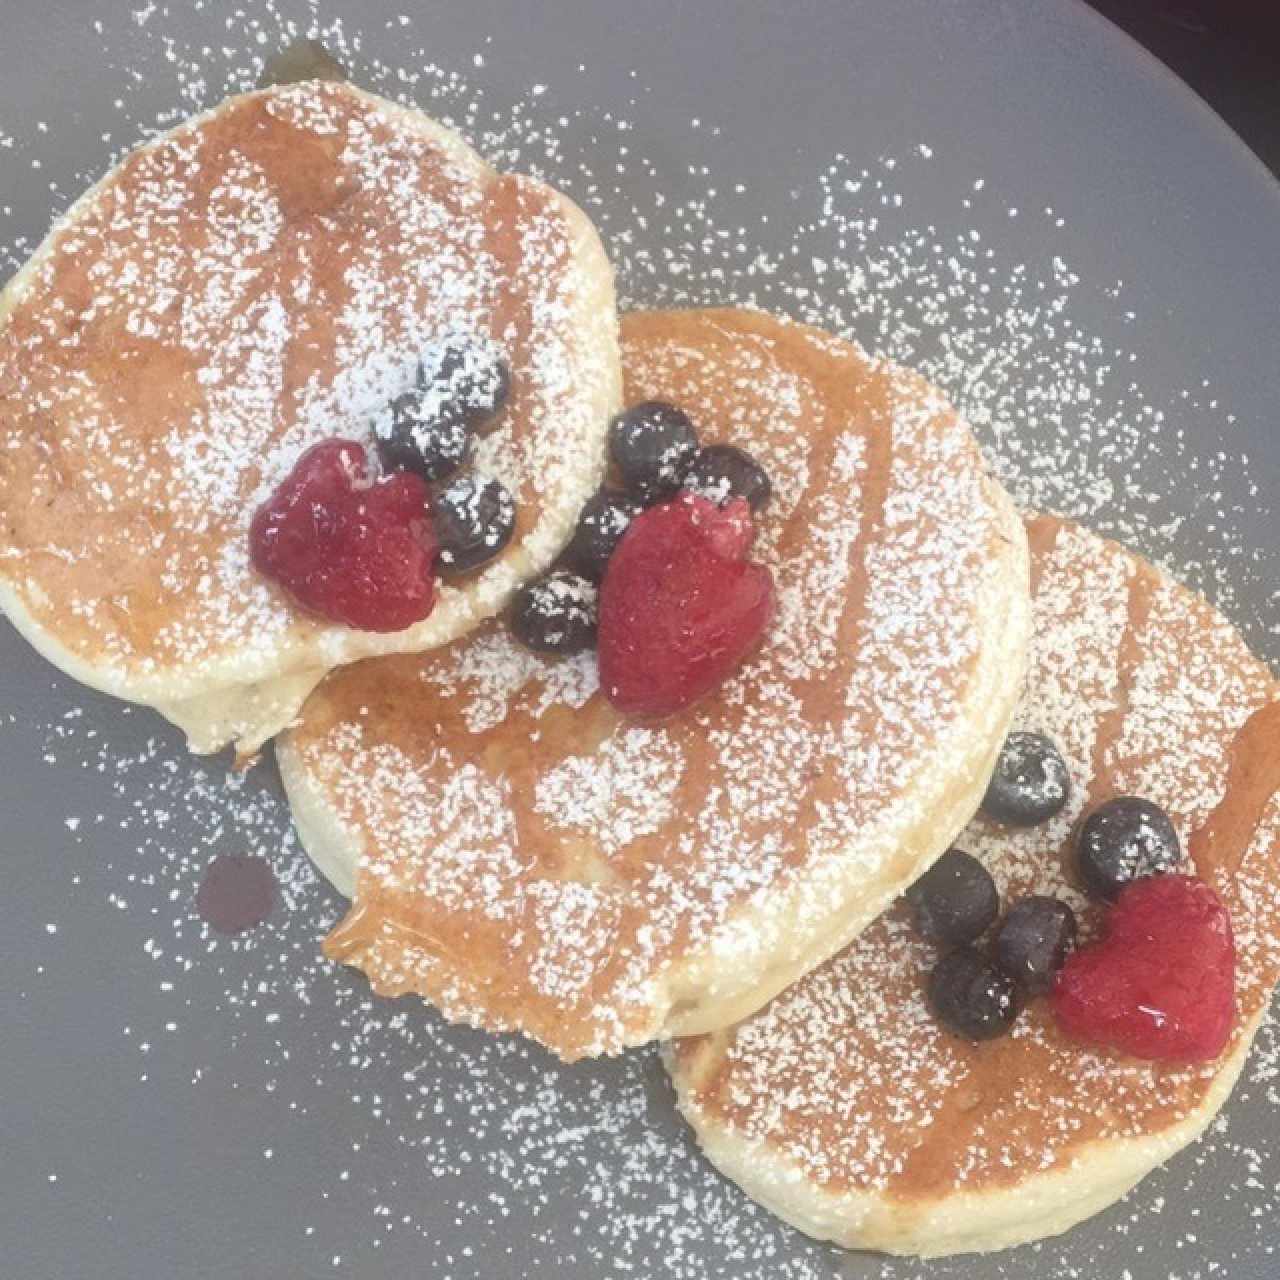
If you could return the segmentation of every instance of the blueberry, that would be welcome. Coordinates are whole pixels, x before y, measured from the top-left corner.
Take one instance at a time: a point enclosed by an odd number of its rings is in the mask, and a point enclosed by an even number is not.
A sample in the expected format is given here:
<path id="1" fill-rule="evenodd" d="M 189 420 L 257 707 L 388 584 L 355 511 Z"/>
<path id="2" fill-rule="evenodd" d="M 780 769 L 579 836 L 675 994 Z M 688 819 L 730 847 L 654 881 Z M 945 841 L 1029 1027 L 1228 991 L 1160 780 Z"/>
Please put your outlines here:
<path id="1" fill-rule="evenodd" d="M 925 937 L 941 943 L 957 944 L 971 941 L 983 933 L 995 920 L 999 911 L 999 896 L 991 875 L 973 856 L 957 848 L 947 852 L 906 891 L 905 896 L 913 911 L 917 929 Z"/>
<path id="2" fill-rule="evenodd" d="M 696 430 L 687 415 L 674 405 L 659 401 L 648 401 L 633 406 L 614 418 L 609 427 L 610 453 L 622 475 L 627 488 L 646 505 L 651 505 L 674 495 L 681 487 L 685 474 L 699 451 Z"/>
<path id="3" fill-rule="evenodd" d="M 505 404 L 510 392 L 510 369 L 492 343 L 452 341 L 436 345 L 425 351 L 418 366 L 417 385 L 427 404 L 429 411 L 438 416 L 454 416 L 464 418 L 473 427 L 495 415 Z"/>
<path id="4" fill-rule="evenodd" d="M 1031 995 L 1042 995 L 1048 992 L 1069 951 L 1075 944 L 1078 929 L 1074 912 L 1065 902 L 1048 896 L 1034 895 L 1021 899 L 1009 910 L 996 935 L 995 949 L 998 966 Z"/>
<path id="5" fill-rule="evenodd" d="M 1045 822 L 1064 808 L 1070 793 L 1070 779 L 1066 762 L 1052 741 L 1039 733 L 1022 731 L 1010 734 L 1001 748 L 982 806 L 983 813 L 996 821 L 1010 826 L 1027 827 Z"/>
<path id="6" fill-rule="evenodd" d="M 414 472 L 429 481 L 438 481 L 453 473 L 468 459 L 473 443 L 473 431 L 466 417 L 450 411 L 434 412 L 422 391 L 408 391 L 392 402 L 389 414 L 383 416 L 374 424 L 378 450 L 384 468 L 389 471 L 404 470 Z"/>
<path id="7" fill-rule="evenodd" d="M 1008 1031 L 1017 1016 L 1016 988 L 1012 979 L 970 946 L 962 946 L 946 954 L 937 963 L 928 982 L 928 1001 L 935 1015 L 944 1026 L 963 1037 L 976 1041 L 993 1039 Z"/>
<path id="8" fill-rule="evenodd" d="M 468 473 L 457 478 L 437 496 L 433 503 L 434 528 L 440 545 L 439 563 L 445 573 L 460 573 L 470 571 L 486 563 L 500 553 L 510 540 L 515 526 L 515 502 L 508 490 L 499 481 Z"/>
<path id="9" fill-rule="evenodd" d="M 565 655 L 580 653 L 595 643 L 597 620 L 597 589 L 588 579 L 564 570 L 557 570 L 527 585 L 517 593 L 510 617 L 510 624 L 515 637 L 529 649 L 542 653 Z"/>
<path id="10" fill-rule="evenodd" d="M 684 478 L 684 488 L 723 505 L 731 498 L 744 498 L 756 513 L 763 509 L 771 499 L 772 487 L 767 473 L 749 453 L 732 445 L 714 444 L 700 450 Z"/>
<path id="11" fill-rule="evenodd" d="M 1127 884 L 1138 878 L 1174 870 L 1180 861 L 1181 851 L 1177 834 L 1168 816 L 1159 806 L 1143 798 L 1124 796 L 1107 801 L 1092 811 L 1080 828 L 1076 844 L 1077 863 L 1082 881 L 1091 894 L 1107 900 L 1113 900 Z"/>
<path id="12" fill-rule="evenodd" d="M 597 582 L 602 579 L 613 552 L 631 522 L 644 508 L 639 501 L 619 491 L 602 488 L 584 506 L 576 530 L 565 552 L 565 561 L 583 575 Z"/>

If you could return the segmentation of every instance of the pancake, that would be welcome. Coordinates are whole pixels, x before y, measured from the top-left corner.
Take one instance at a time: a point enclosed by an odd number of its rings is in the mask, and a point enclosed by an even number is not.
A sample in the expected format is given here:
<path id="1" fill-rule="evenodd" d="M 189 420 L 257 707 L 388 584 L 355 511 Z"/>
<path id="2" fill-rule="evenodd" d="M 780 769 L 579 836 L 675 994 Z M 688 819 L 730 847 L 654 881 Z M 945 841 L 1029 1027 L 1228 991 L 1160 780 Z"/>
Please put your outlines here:
<path id="1" fill-rule="evenodd" d="M 290 719 L 325 670 L 376 653 L 418 651 L 448 642 L 502 608 L 514 590 L 557 555 L 603 471 L 605 430 L 621 389 L 612 275 L 594 228 L 568 199 L 531 178 L 498 175 L 457 136 L 420 114 L 342 84 L 316 81 L 237 96 L 130 155 L 70 210 L 0 298 L 0 606 L 47 658 L 84 683 L 160 710 L 187 731 L 193 750 L 253 749 Z M 372 443 L 372 421 L 412 380 L 418 356 L 443 341 L 494 343 L 512 367 L 512 398 L 474 457 L 477 470 L 500 479 L 518 499 L 518 526 L 508 550 L 480 573 L 443 584 L 433 614 L 410 629 L 386 635 L 352 630 L 304 614 L 249 565 L 248 521 L 306 448 L 334 435 Z"/>
<path id="2" fill-rule="evenodd" d="M 1015 725 L 1051 736 L 1069 764 L 1074 793 L 1066 809 L 1042 827 L 1009 831 L 977 818 L 958 841 L 992 871 L 1006 904 L 1028 892 L 1058 895 L 1079 912 L 1083 931 L 1096 926 L 1099 910 L 1084 901 L 1067 866 L 1071 833 L 1082 811 L 1118 793 L 1146 795 L 1171 813 L 1193 869 L 1219 893 L 1231 913 L 1238 950 L 1238 1019 L 1227 1049 L 1218 1061 L 1191 1066 L 1145 1062 L 1071 1042 L 1058 1030 L 1045 1000 L 1032 1001 L 1006 1038 L 974 1045 L 947 1033 L 926 1009 L 923 985 L 937 952 L 914 933 L 901 904 L 885 914 L 844 951 L 744 1023 L 719 1034 L 677 1042 L 667 1055 L 682 1109 L 711 1160 L 762 1204 L 808 1233 L 848 1246 L 922 1255 L 991 1250 L 1058 1233 L 1120 1198 L 1145 1174 L 1198 1136 L 1229 1097 L 1280 970 L 1280 685 L 1211 606 L 1123 548 L 1055 518 L 1030 519 L 1034 608 L 1031 672 Z"/>
<path id="3" fill-rule="evenodd" d="M 523 651 L 499 624 L 434 655 L 360 664 L 326 680 L 278 748 L 281 768 L 304 846 L 354 905 L 325 946 L 330 956 L 361 968 L 380 994 L 422 994 L 451 1018 L 494 1030 L 521 1029 L 567 1059 L 722 1026 L 752 1010 L 841 947 L 947 846 L 975 809 L 1018 698 L 1029 626 L 1028 564 L 1022 526 L 963 422 L 927 382 L 821 332 L 747 311 L 633 313 L 622 321 L 625 402 L 667 399 L 691 414 L 704 440 L 742 445 L 763 463 L 775 486 L 752 555 L 774 570 L 779 612 L 762 649 L 710 697 L 662 723 L 625 722 L 599 692 L 594 654 L 554 662 Z"/>

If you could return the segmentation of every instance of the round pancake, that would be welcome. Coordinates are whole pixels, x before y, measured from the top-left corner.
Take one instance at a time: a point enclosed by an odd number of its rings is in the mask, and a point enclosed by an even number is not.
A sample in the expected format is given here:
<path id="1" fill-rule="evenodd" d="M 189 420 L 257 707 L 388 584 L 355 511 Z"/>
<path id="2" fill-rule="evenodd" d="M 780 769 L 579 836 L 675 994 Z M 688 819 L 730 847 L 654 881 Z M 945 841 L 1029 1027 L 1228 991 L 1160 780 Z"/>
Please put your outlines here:
<path id="1" fill-rule="evenodd" d="M 774 569 L 779 613 L 762 649 L 711 697 L 661 724 L 623 721 L 598 691 L 595 654 L 554 662 L 523 651 L 499 624 L 432 656 L 365 664 L 334 675 L 309 700 L 299 725 L 280 742 L 280 764 L 304 845 L 354 905 L 326 945 L 329 954 L 363 969 L 379 993 L 419 992 L 451 1017 L 495 1030 L 519 1028 L 568 1059 L 724 1025 L 749 1012 L 844 944 L 947 846 L 975 808 L 1017 700 L 1029 626 L 1028 562 L 1022 526 L 966 428 L 937 392 L 912 373 L 871 361 L 846 342 L 751 311 L 637 313 L 622 320 L 625 402 L 665 398 L 689 411 L 706 441 L 731 441 L 756 453 L 775 483 L 753 554 Z"/>
<path id="2" fill-rule="evenodd" d="M 531 178 L 498 175 L 455 135 L 421 114 L 342 84 L 311 82 L 237 96 L 131 155 L 74 206 L 0 298 L 0 605 L 36 647 L 75 678 L 119 696 L 155 706 L 187 730 L 194 750 L 213 750 L 231 740 L 248 752 L 288 720 L 326 669 L 375 653 L 417 651 L 448 642 L 502 607 L 516 587 L 555 557 L 603 471 L 606 426 L 620 393 L 612 272 L 588 219 L 565 197 Z M 372 442 L 372 421 L 411 381 L 418 355 L 442 340 L 493 341 L 512 366 L 513 396 L 474 458 L 477 469 L 500 479 L 518 497 L 518 528 L 506 552 L 480 573 L 442 586 L 433 614 L 405 631 L 387 635 L 351 630 L 304 614 L 249 565 L 249 518 L 309 446 L 334 435 Z"/>
<path id="3" fill-rule="evenodd" d="M 1010 831 L 976 818 L 958 842 L 991 869 L 1006 904 L 1029 892 L 1059 895 L 1079 912 L 1083 931 L 1095 930 L 1100 911 L 1082 897 L 1067 866 L 1071 833 L 1083 810 L 1115 794 L 1143 794 L 1169 810 L 1196 871 L 1220 893 L 1231 912 L 1238 950 L 1238 1020 L 1229 1047 L 1217 1062 L 1188 1066 L 1144 1062 L 1070 1042 L 1057 1029 L 1045 1000 L 1032 1001 L 1004 1039 L 974 1045 L 947 1033 L 926 1009 L 923 986 L 937 951 L 915 934 L 901 905 L 887 912 L 843 952 L 735 1029 L 674 1044 L 667 1056 L 681 1106 L 711 1161 L 761 1203 L 806 1232 L 847 1246 L 925 1255 L 996 1249 L 1059 1232 L 1120 1198 L 1146 1173 L 1199 1135 L 1225 1101 L 1243 1064 L 1280 966 L 1280 687 L 1228 623 L 1203 600 L 1120 547 L 1052 517 L 1029 520 L 1034 604 L 1031 671 L 1015 726 L 1047 733 L 1065 754 L 1074 788 L 1068 808 L 1042 827 Z"/>

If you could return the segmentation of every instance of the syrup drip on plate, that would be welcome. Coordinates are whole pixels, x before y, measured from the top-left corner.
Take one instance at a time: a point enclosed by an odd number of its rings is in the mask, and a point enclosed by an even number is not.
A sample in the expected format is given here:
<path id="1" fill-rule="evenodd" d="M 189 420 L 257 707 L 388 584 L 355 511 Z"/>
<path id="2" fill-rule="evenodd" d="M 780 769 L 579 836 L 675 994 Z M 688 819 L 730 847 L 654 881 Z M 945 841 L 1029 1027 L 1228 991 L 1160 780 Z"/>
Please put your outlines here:
<path id="1" fill-rule="evenodd" d="M 268 59 L 257 83 L 258 89 L 313 80 L 345 82 L 351 78 L 347 68 L 332 55 L 319 40 L 303 39 L 290 44 Z"/>
<path id="2" fill-rule="evenodd" d="M 195 903 L 198 916 L 217 932 L 230 935 L 243 933 L 261 924 L 270 916 L 277 898 L 277 888 L 274 873 L 265 858 L 249 855 L 222 854 L 216 857 L 206 867 L 197 890 Z"/>

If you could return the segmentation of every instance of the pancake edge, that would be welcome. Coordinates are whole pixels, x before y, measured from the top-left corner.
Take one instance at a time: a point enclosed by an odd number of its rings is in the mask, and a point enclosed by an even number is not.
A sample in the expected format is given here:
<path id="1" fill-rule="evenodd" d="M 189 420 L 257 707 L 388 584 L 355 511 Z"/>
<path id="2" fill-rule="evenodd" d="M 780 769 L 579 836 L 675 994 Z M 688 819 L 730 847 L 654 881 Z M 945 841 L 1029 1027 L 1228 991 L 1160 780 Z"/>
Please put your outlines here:
<path id="1" fill-rule="evenodd" d="M 667 1046 L 662 1059 L 676 1091 L 677 1105 L 710 1162 L 760 1205 L 809 1236 L 847 1248 L 926 1258 L 968 1253 L 988 1253 L 1058 1235 L 1117 1202 L 1130 1192 L 1144 1177 L 1200 1137 L 1230 1097 L 1267 1010 L 1265 1003 L 1248 1023 L 1235 1049 L 1223 1059 L 1204 1099 L 1182 1119 L 1154 1133 L 1132 1138 L 1093 1139 L 1081 1146 L 1065 1166 L 1032 1173 L 1014 1186 L 952 1192 L 909 1200 L 871 1191 L 831 1192 L 815 1184 L 764 1139 L 750 1139 L 710 1120 L 691 1098 L 690 1085 L 715 1065 L 718 1045 L 712 1036 L 688 1062 L 678 1063 Z"/>

